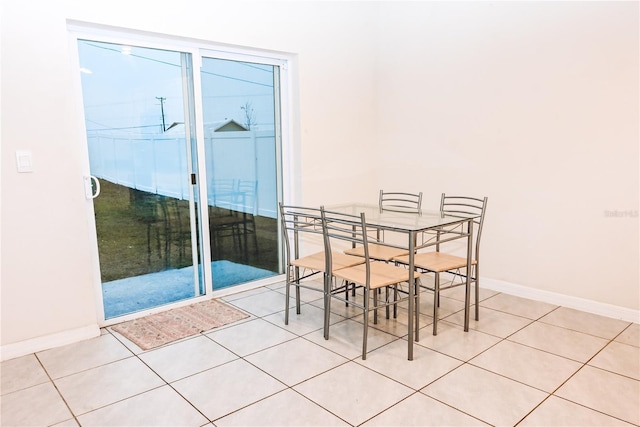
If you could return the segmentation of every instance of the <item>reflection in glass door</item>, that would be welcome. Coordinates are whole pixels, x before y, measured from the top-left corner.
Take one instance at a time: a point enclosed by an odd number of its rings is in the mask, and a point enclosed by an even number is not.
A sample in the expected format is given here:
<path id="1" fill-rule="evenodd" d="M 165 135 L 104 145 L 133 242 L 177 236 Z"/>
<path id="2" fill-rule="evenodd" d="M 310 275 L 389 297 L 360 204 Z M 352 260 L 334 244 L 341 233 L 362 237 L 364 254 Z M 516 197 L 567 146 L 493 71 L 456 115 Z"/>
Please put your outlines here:
<path id="1" fill-rule="evenodd" d="M 279 274 L 280 269 L 277 216 L 278 184 L 279 97 L 279 66 L 262 63 L 225 59 L 204 54 L 201 67 L 202 105 L 204 126 L 205 162 L 207 180 L 208 208 L 213 284 L 213 290 Z"/>
<path id="2" fill-rule="evenodd" d="M 78 46 L 81 69 L 85 120 L 91 174 L 100 182 L 101 192 L 94 200 L 94 207 L 105 315 L 107 319 L 201 295 L 204 291 L 196 226 L 196 204 L 197 186 L 192 184 L 191 175 L 197 173 L 193 119 L 193 98 L 191 81 L 186 81 L 192 73 L 190 54 L 171 51 L 83 40 L 78 40 Z"/>

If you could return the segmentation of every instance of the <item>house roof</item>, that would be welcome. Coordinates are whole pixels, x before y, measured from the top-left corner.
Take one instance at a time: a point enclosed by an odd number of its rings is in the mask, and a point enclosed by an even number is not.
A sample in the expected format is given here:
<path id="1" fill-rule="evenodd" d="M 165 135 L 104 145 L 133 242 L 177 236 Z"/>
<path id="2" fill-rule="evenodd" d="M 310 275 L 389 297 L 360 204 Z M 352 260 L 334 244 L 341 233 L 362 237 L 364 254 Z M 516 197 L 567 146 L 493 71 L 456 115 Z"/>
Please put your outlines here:
<path id="1" fill-rule="evenodd" d="M 229 131 L 245 131 L 249 130 L 243 125 L 239 123 L 232 119 L 226 119 L 222 121 L 217 121 L 208 123 L 207 126 L 209 128 L 214 132 Z"/>

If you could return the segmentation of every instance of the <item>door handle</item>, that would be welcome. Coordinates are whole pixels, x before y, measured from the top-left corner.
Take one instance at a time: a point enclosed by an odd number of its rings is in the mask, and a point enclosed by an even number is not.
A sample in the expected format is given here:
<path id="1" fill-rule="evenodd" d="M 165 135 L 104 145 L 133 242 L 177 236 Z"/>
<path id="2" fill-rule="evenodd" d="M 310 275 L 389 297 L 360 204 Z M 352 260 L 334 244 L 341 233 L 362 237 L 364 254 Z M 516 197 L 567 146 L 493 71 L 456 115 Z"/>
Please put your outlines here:
<path id="1" fill-rule="evenodd" d="M 90 176 L 84 176 L 85 196 L 88 199 L 94 199 L 99 196 L 100 192 L 100 184 L 98 180 L 95 176 L 90 175 Z M 93 184 L 95 184 L 95 194 L 94 192 L 94 188 Z"/>

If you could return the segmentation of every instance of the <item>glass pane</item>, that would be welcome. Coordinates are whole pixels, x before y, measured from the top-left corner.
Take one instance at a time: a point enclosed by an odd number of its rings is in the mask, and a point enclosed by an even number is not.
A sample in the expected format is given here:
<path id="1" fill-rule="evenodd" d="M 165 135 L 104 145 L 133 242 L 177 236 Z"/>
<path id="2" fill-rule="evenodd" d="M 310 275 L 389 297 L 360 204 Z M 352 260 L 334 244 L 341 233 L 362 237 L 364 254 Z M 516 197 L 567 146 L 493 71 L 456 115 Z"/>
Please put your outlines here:
<path id="1" fill-rule="evenodd" d="M 190 66 L 190 55 L 178 52 L 80 40 L 79 47 L 86 128 L 91 174 L 100 180 L 102 191 L 94 201 L 105 316 L 110 318 L 200 295 L 203 289 L 201 275 L 194 265 L 198 250 L 191 247 L 197 233 L 192 228 L 195 205 L 189 178 L 192 171 L 191 138 L 187 138 L 190 120 L 184 116 L 185 104 L 192 110 L 188 95 L 183 92 L 183 81 Z"/>
<path id="2" fill-rule="evenodd" d="M 217 289 L 279 274 L 277 213 L 276 120 L 276 92 L 273 84 L 277 76 L 277 68 L 270 65 L 203 57 L 201 73 L 202 84 L 208 202 L 213 282 L 213 288 Z"/>

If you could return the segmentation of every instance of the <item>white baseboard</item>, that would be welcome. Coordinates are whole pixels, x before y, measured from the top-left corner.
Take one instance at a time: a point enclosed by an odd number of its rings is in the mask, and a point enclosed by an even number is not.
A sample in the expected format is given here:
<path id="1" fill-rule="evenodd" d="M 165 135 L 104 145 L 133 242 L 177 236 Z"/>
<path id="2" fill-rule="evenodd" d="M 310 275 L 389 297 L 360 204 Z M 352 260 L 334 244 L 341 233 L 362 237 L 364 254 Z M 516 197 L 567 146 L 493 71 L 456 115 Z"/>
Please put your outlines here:
<path id="1" fill-rule="evenodd" d="M 519 285 L 495 279 L 481 278 L 481 286 L 484 288 L 512 295 L 544 302 L 634 323 L 640 323 L 640 311 L 585 299 Z M 18 357 L 96 337 L 100 335 L 100 329 L 97 323 L 84 327 L 1 346 L 0 347 L 0 362 Z M 261 285 L 267 284 L 270 280 L 261 281 Z M 251 287 L 258 287 L 255 283 Z M 234 293 L 239 289 L 233 289 Z M 219 297 L 223 295 L 215 295 Z"/>
<path id="2" fill-rule="evenodd" d="M 640 311 L 585 299 L 519 285 L 499 280 L 486 278 L 481 278 L 481 287 L 508 294 L 561 306 L 604 316 L 635 323 L 640 323 Z"/>
<path id="3" fill-rule="evenodd" d="M 84 327 L 22 341 L 15 343 L 4 345 L 0 347 L 0 362 L 29 354 L 73 343 L 83 340 L 96 337 L 100 335 L 100 329 L 97 323 L 90 325 Z"/>

